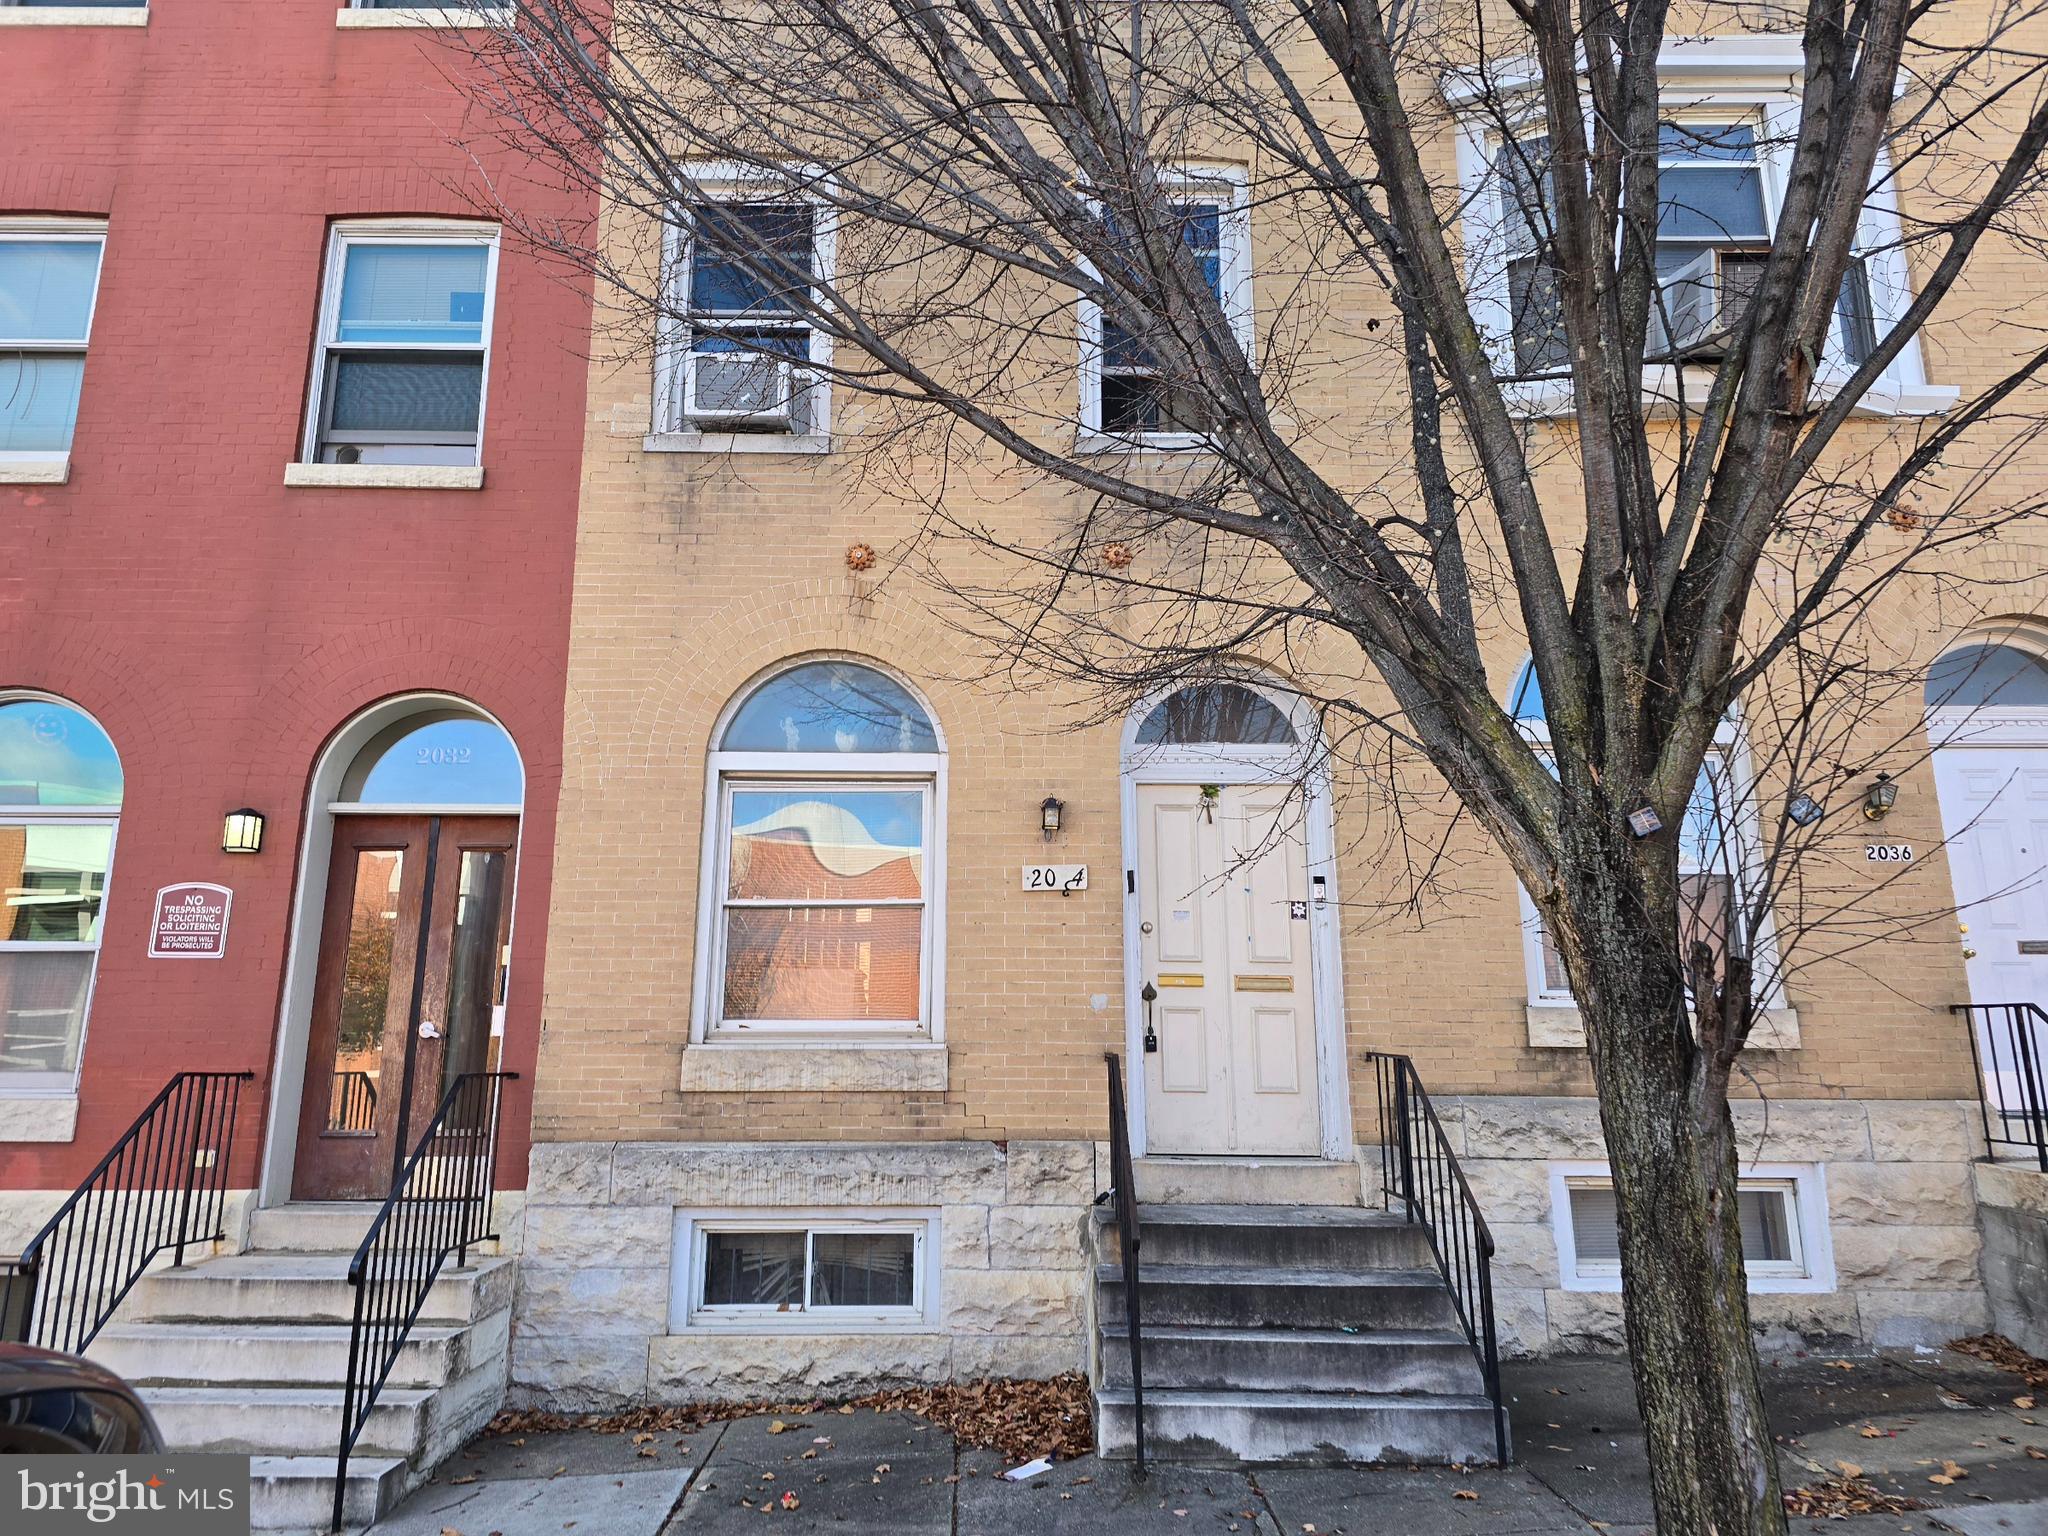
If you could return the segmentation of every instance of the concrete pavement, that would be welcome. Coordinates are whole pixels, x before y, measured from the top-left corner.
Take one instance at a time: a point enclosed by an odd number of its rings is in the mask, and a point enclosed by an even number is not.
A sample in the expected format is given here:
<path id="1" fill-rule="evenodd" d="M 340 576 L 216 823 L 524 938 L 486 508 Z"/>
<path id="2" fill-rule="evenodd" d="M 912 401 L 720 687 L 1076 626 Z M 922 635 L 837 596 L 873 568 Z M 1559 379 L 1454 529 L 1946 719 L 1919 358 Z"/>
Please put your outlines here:
<path id="1" fill-rule="evenodd" d="M 1004 1456 L 956 1446 L 948 1434 L 907 1414 L 833 1410 L 737 1419 L 688 1435 L 603 1434 L 588 1430 L 480 1437 L 375 1530 L 384 1536 L 727 1536 L 731 1533 L 815 1529 L 855 1536 L 1230 1536 L 1352 1536 L 1393 1531 L 1405 1536 L 1546 1536 L 1563 1531 L 1648 1536 L 1651 1514 L 1641 1434 L 1626 1365 L 1610 1358 L 1518 1362 L 1505 1369 L 1518 1461 L 1508 1469 L 1211 1469 L 1159 1466 L 1140 1484 L 1126 1465 L 1079 1458 L 1023 1483 L 1003 1481 Z M 1816 1483 L 1849 1462 L 1872 1487 L 1937 1505 L 1925 1512 L 1792 1522 L 1797 1534 L 2048 1536 L 2048 1461 L 2027 1457 L 2028 1444 L 2048 1451 L 2048 1413 L 2014 1405 L 2029 1394 L 2016 1377 L 1947 1351 L 1773 1359 L 1765 1368 L 1787 1488 Z M 1933 1485 L 1951 1462 L 1963 1476 Z"/>

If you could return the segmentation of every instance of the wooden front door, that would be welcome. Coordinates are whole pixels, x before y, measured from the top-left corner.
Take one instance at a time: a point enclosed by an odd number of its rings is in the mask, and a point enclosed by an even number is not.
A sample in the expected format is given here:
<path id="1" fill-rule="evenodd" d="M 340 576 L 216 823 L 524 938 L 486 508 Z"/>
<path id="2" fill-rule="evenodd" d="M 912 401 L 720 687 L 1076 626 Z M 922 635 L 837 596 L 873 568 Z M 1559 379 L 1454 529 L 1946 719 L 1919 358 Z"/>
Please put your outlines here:
<path id="1" fill-rule="evenodd" d="M 327 886 L 293 1182 L 294 1199 L 379 1199 L 389 1190 L 398 1161 L 423 1132 L 448 1085 L 463 1072 L 496 1070 L 499 1050 L 518 821 L 514 817 L 353 815 L 337 817 Z"/>
<path id="2" fill-rule="evenodd" d="M 1286 786 L 1229 785 L 1208 798 L 1191 785 L 1141 785 L 1138 790 L 1140 954 L 1144 980 L 1156 994 L 1144 1021 L 1149 1036 L 1144 1055 L 1147 1149 L 1152 1153 L 1314 1156 L 1322 1150 L 1305 838 L 1299 803 Z"/>

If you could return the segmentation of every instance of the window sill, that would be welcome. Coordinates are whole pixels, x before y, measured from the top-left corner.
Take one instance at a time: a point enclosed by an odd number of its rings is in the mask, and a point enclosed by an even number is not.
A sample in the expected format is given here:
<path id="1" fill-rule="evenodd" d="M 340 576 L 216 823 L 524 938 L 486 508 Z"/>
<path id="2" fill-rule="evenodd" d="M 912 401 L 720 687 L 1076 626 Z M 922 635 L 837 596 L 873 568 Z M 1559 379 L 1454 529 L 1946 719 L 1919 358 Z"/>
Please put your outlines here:
<path id="1" fill-rule="evenodd" d="M 75 1139 L 79 1102 L 76 1092 L 33 1094 L 0 1086 L 0 1143 L 69 1143 Z"/>
<path id="2" fill-rule="evenodd" d="M 686 1092 L 944 1092 L 949 1082 L 946 1045 L 924 1041 L 900 1044 L 842 1043 L 812 1039 L 800 1043 L 772 1044 L 711 1042 L 691 1044 L 683 1053 L 679 1087 Z"/>
<path id="3" fill-rule="evenodd" d="M 830 434 L 733 433 L 660 432 L 646 435 L 642 441 L 643 452 L 654 453 L 803 455 L 827 454 L 832 448 Z"/>
<path id="4" fill-rule="evenodd" d="M 1945 414 L 1959 401 L 1960 388 L 1880 380 L 1858 401 L 1854 415 L 1881 418 Z M 1504 382 L 1503 393 L 1510 413 L 1525 418 L 1569 417 L 1574 408 L 1574 392 L 1568 380 L 1545 380 L 1527 383 Z M 1651 417 L 1676 416 L 1680 397 L 1678 376 L 1667 364 L 1645 367 L 1643 403 Z M 1683 397 L 1689 409 L 1697 410 L 1709 396 L 1712 374 L 1710 368 L 1685 369 Z M 1818 380 L 1812 392 L 1816 403 L 1830 400 L 1836 391 L 1827 380 Z"/>
<path id="5" fill-rule="evenodd" d="M 67 454 L 61 457 L 48 459 L 0 460 L 0 484 L 63 484 L 68 482 L 69 458 Z M 7 10 L 0 10 L 0 18 L 8 14 Z"/>
<path id="6" fill-rule="evenodd" d="M 512 6 L 496 8 L 419 6 L 415 7 L 372 9 L 347 8 L 337 11 L 337 28 L 372 30 L 418 28 L 463 29 L 511 29 L 517 12 Z"/>
<path id="7" fill-rule="evenodd" d="M 1527 1006 L 1527 1044 L 1535 1049 L 1578 1049 L 1585 1047 L 1586 1039 L 1580 1010 L 1569 1004 L 1531 1002 Z M 1797 1010 L 1788 1006 L 1763 1010 L 1744 1049 L 1756 1051 L 1790 1051 L 1802 1047 Z"/>
<path id="8" fill-rule="evenodd" d="M 285 466 L 284 483 L 287 487 L 314 488 L 350 488 L 480 490 L 484 485 L 484 469 L 480 466 L 327 464 L 290 463 Z"/>
<path id="9" fill-rule="evenodd" d="M 32 5 L 0 7 L 0 26 L 38 26 L 141 27 L 148 25 L 148 6 L 42 6 Z"/>
<path id="10" fill-rule="evenodd" d="M 1082 428 L 1075 434 L 1073 452 L 1078 455 L 1150 455 L 1204 453 L 1212 451 L 1208 438 L 1199 434 L 1183 433 L 1161 433 L 1120 435 Z"/>

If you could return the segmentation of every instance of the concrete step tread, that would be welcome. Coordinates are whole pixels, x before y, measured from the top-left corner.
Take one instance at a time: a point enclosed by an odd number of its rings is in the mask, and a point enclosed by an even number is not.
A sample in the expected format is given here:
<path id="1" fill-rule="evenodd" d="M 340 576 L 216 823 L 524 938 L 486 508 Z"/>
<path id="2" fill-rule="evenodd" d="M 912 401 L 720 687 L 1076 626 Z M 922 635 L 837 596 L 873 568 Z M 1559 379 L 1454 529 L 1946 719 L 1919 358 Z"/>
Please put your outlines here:
<path id="1" fill-rule="evenodd" d="M 1441 1346 L 1470 1351 L 1471 1345 L 1460 1331 L 1449 1329 L 1336 1329 L 1254 1328 L 1175 1324 L 1141 1327 L 1141 1341 L 1246 1342 L 1265 1344 L 1301 1343 L 1336 1347 Z M 1105 1343 L 1127 1343 L 1127 1330 L 1119 1323 L 1105 1321 L 1099 1325 Z"/>
<path id="2" fill-rule="evenodd" d="M 1146 1406 L 1218 1410 L 1271 1410 L 1368 1411 L 1421 1408 L 1436 1411 L 1493 1411 L 1493 1403 L 1483 1394 L 1439 1393 L 1387 1393 L 1274 1391 L 1220 1391 L 1208 1389 L 1149 1388 L 1145 1394 Z M 1134 1402 L 1130 1389 L 1109 1387 L 1095 1390 L 1098 1403 L 1128 1407 Z"/>
<path id="3" fill-rule="evenodd" d="M 1147 1225 L 1222 1225 L 1264 1227 L 1308 1227 L 1403 1228 L 1411 1225 L 1401 1217 L 1372 1208 L 1341 1206 L 1209 1205 L 1205 1204 L 1141 1203 L 1138 1208 L 1140 1235 Z M 1106 1207 L 1096 1207 L 1098 1219 L 1113 1223 L 1114 1217 Z"/>
<path id="4" fill-rule="evenodd" d="M 329 1281 L 345 1277 L 353 1254 L 348 1253 L 246 1253 L 207 1260 L 198 1265 L 157 1271 L 146 1277 L 153 1281 L 193 1283 L 209 1280 L 251 1280 L 269 1282 L 298 1280 Z M 514 1262 L 509 1257 L 474 1257 L 466 1269 L 449 1265 L 440 1272 L 439 1280 L 470 1280 Z"/>
<path id="5" fill-rule="evenodd" d="M 282 1409 L 307 1407 L 340 1411 L 344 1403 L 346 1389 L 304 1385 L 264 1386 L 234 1384 L 228 1385 L 142 1385 L 138 1390 L 151 1404 L 184 1407 L 228 1406 Z M 386 1387 L 377 1395 L 376 1406 L 392 1408 L 417 1407 L 431 1402 L 439 1388 Z"/>
<path id="6" fill-rule="evenodd" d="M 352 1332 L 350 1324 L 248 1319 L 224 1319 L 219 1321 L 171 1320 L 144 1320 L 110 1323 L 96 1337 L 145 1343 L 152 1341 L 253 1339 L 268 1342 L 348 1343 Z M 422 1322 L 409 1329 L 408 1339 L 428 1344 L 461 1337 L 472 1325 Z"/>
<path id="7" fill-rule="evenodd" d="M 1363 1286 L 1394 1288 L 1443 1288 L 1443 1278 L 1435 1269 L 1365 1268 L 1330 1270 L 1278 1265 L 1220 1265 L 1164 1263 L 1141 1263 L 1140 1283 L 1231 1285 L 1270 1287 L 1280 1285 L 1332 1287 Z M 1097 1264 L 1097 1280 L 1102 1283 L 1122 1283 L 1123 1264 L 1114 1261 Z"/>
<path id="8" fill-rule="evenodd" d="M 256 1455 L 251 1457 L 251 1479 L 273 1478 L 314 1479 L 332 1484 L 338 1462 L 336 1456 L 292 1455 Z M 348 1477 L 350 1483 L 378 1481 L 408 1466 L 402 1457 L 351 1456 Z"/>

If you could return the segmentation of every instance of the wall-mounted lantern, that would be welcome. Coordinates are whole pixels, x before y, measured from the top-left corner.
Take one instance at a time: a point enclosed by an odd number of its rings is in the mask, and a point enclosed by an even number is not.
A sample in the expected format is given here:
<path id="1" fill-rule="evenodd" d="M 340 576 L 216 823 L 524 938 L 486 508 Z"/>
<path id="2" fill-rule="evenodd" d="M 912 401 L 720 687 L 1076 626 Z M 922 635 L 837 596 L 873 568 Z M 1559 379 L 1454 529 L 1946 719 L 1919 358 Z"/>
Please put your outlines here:
<path id="1" fill-rule="evenodd" d="M 225 818 L 221 845 L 224 852 L 239 854 L 255 854 L 261 850 L 266 819 L 259 811 L 245 807 L 228 813 Z"/>
<path id="2" fill-rule="evenodd" d="M 1799 827 L 1809 826 L 1820 820 L 1824 814 L 1824 807 L 1809 795 L 1803 792 L 1793 795 L 1787 805 L 1787 815 Z"/>
<path id="3" fill-rule="evenodd" d="M 1865 819 L 1875 821 L 1882 820 L 1893 808 L 1897 798 L 1898 786 L 1888 773 L 1879 772 L 1864 796 L 1863 811 Z"/>
<path id="4" fill-rule="evenodd" d="M 1061 830 L 1064 806 L 1062 801 L 1055 797 L 1048 795 L 1041 804 L 1041 828 L 1044 838 L 1048 842 Z"/>

